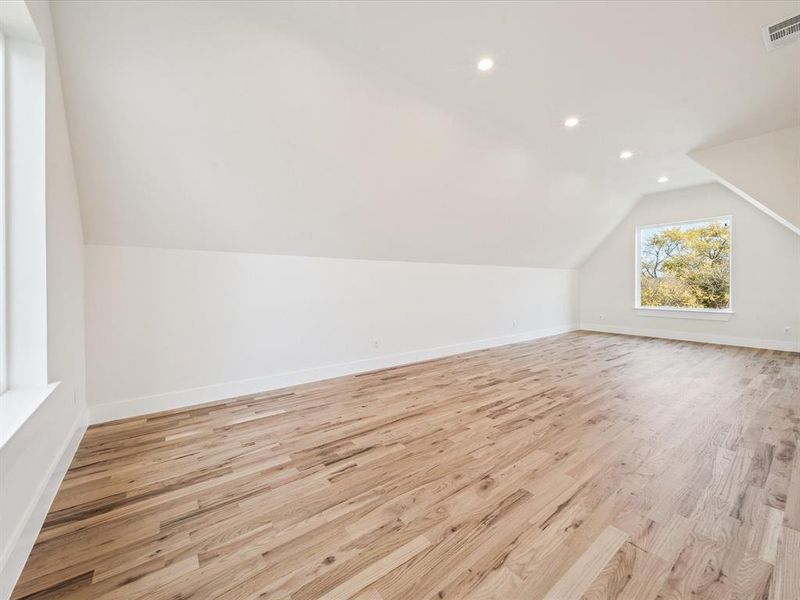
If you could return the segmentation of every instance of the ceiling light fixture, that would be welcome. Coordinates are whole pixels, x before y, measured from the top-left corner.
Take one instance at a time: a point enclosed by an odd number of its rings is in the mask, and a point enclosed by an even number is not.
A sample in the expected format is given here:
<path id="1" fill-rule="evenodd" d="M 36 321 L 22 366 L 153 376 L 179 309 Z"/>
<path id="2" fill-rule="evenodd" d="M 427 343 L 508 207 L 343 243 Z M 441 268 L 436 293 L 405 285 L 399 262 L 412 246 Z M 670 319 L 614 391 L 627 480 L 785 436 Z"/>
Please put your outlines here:
<path id="1" fill-rule="evenodd" d="M 665 183 L 669 181 L 669 177 L 665 176 L 662 176 L 657 179 L 658 184 L 659 183 Z"/>
<path id="2" fill-rule="evenodd" d="M 572 116 L 574 117 L 569 117 L 565 119 L 564 124 L 565 127 L 570 128 L 577 126 L 580 122 L 579 118 Z"/>
<path id="3" fill-rule="evenodd" d="M 629 159 L 633 156 L 633 152 L 628 150 L 627 150 L 620 152 L 619 158 L 625 160 Z"/>
<path id="4" fill-rule="evenodd" d="M 489 57 L 483 57 L 478 61 L 477 66 L 478 70 L 483 71 L 488 71 L 492 69 L 494 65 L 494 60 Z"/>

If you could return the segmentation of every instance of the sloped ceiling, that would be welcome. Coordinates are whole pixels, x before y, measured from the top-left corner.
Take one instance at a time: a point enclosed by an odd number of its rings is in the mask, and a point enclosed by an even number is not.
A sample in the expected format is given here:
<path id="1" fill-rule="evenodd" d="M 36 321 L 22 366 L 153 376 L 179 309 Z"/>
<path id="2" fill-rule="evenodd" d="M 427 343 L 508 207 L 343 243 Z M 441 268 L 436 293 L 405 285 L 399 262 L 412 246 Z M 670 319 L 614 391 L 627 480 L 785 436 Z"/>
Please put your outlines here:
<path id="1" fill-rule="evenodd" d="M 72 2 L 52 4 L 87 243 L 399 260 L 560 267 L 576 266 L 616 224 L 642 194 L 709 181 L 711 174 L 685 156 L 689 150 L 798 124 L 800 44 L 766 53 L 759 28 L 794 13 L 795 2 L 502 3 L 498 2 L 360 3 L 152 2 Z M 476 59 L 487 54 L 495 58 L 497 68 L 484 74 L 475 69 Z M 561 123 L 569 114 L 581 117 L 581 126 L 567 131 Z M 618 160 L 621 149 L 637 153 L 631 161 Z M 662 173 L 671 177 L 667 186 L 655 183 Z"/>
<path id="2" fill-rule="evenodd" d="M 713 173 L 720 182 L 796 233 L 800 236 L 800 126 L 778 130 L 753 137 L 693 151 L 688 154 L 690 158 Z"/>

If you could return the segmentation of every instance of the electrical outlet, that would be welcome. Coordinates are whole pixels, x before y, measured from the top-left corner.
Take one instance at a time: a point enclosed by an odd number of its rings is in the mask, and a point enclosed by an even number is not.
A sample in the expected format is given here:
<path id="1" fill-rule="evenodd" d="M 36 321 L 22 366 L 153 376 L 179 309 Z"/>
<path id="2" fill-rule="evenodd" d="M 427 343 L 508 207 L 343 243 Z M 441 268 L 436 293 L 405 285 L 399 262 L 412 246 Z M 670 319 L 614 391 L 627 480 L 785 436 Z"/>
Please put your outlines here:
<path id="1" fill-rule="evenodd" d="M 791 333 L 791 327 L 789 326 L 785 326 L 783 330 L 785 335 L 790 335 Z"/>
<path id="2" fill-rule="evenodd" d="M 375 349 L 379 348 L 380 344 L 380 340 L 376 338 L 372 341 L 372 345 Z"/>
<path id="3" fill-rule="evenodd" d="M 601 314 L 600 316 L 599 314 L 599 320 L 601 320 L 601 321 L 605 320 L 605 316 Z"/>

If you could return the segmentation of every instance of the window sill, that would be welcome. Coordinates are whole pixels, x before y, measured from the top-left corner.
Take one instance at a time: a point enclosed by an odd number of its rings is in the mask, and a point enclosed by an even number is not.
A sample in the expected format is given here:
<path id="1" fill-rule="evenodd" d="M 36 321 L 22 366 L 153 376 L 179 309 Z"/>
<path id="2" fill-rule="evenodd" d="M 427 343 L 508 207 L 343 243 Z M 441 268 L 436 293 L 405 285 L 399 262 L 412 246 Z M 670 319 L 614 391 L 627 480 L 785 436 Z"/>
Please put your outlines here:
<path id="1" fill-rule="evenodd" d="M 692 319 L 701 320 L 728 321 L 735 312 L 729 309 L 722 310 L 704 309 L 680 308 L 652 307 L 634 307 L 635 313 L 640 316 L 667 318 Z"/>
<path id="2" fill-rule="evenodd" d="M 56 382 L 39 387 L 10 390 L 0 395 L 0 448 L 5 446 L 33 415 L 58 386 L 60 382 Z"/>

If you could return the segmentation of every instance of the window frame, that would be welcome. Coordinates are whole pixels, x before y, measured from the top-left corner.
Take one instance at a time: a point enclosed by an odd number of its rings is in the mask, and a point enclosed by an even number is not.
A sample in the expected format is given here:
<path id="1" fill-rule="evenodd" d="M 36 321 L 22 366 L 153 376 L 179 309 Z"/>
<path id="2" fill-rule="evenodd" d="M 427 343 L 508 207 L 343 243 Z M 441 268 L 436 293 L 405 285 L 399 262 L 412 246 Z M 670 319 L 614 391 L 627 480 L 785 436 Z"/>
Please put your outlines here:
<path id="1" fill-rule="evenodd" d="M 4 277 L 0 275 L 5 294 L 0 294 L 0 309 L 4 331 L 0 331 L 0 366 L 4 367 L 3 382 L 5 389 L 0 395 L 0 452 L 13 439 L 60 385 L 58 381 L 50 382 L 47 366 L 47 338 L 46 135 L 46 91 L 45 50 L 31 18 L 20 19 L 20 24 L 10 32 L 4 15 L 0 15 L 0 33 L 3 37 L 0 68 L 3 129 L 0 133 L 2 150 L 0 226 Z M 24 2 L 20 7 L 24 14 L 31 17 Z"/>
<path id="2" fill-rule="evenodd" d="M 710 217 L 666 222 L 654 224 L 638 225 L 635 229 L 635 272 L 634 309 L 637 314 L 644 316 L 691 318 L 714 320 L 728 320 L 734 312 L 733 276 L 734 272 L 734 235 L 733 214 Z M 729 231 L 729 306 L 723 309 L 658 306 L 642 306 L 641 301 L 641 231 L 651 229 L 712 222 L 727 220 Z"/>
<path id="3" fill-rule="evenodd" d="M 7 213 L 6 190 L 6 131 L 7 127 L 6 110 L 6 75 L 5 36 L 0 30 L 0 396 L 8 390 L 8 320 L 7 297 L 8 264 L 7 239 Z"/>

